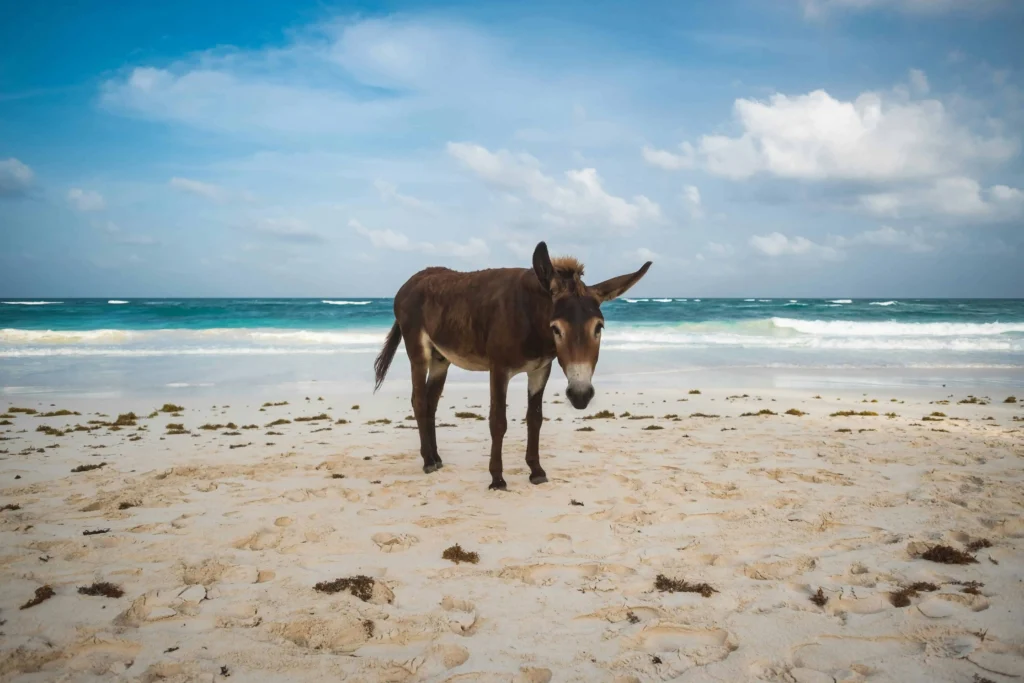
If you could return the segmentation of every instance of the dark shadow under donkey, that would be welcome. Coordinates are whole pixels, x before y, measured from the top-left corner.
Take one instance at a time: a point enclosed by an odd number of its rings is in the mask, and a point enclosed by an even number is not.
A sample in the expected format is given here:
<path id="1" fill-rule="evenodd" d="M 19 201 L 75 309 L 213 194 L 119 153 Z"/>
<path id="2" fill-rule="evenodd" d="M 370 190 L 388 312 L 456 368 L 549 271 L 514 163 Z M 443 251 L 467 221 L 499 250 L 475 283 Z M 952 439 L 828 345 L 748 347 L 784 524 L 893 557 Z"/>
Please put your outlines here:
<path id="1" fill-rule="evenodd" d="M 533 255 L 533 268 L 499 268 L 464 273 L 434 266 L 416 273 L 400 288 L 393 302 L 396 320 L 375 363 L 376 390 L 381 386 L 400 341 L 404 340 L 412 371 L 412 403 L 419 433 L 425 473 L 442 467 L 436 444 L 435 416 L 450 364 L 471 371 L 490 372 L 491 489 L 506 489 L 502 464 L 502 444 L 506 429 L 506 394 L 510 378 L 524 371 L 528 375 L 527 456 L 531 483 L 538 484 L 548 481 L 539 461 L 539 435 L 542 422 L 543 393 L 556 357 L 568 381 L 566 396 L 576 409 L 585 409 L 594 394 L 591 380 L 598 358 L 604 320 L 599 305 L 623 294 L 641 279 L 652 265 L 649 261 L 635 273 L 619 276 L 589 287 L 582 282 L 583 266 L 573 258 L 550 258 L 545 243 L 539 243 Z"/>

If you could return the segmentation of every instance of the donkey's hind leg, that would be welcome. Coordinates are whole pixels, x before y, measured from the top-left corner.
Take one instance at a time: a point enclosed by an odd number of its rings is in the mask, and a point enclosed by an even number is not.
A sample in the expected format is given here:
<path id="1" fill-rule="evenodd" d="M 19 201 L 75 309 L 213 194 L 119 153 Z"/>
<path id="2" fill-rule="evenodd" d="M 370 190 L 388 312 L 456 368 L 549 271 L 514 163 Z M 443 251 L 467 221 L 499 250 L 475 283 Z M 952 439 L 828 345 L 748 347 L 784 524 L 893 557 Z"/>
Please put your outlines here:
<path id="1" fill-rule="evenodd" d="M 429 408 L 428 373 L 430 362 L 430 352 L 423 340 L 413 335 L 409 335 L 404 339 L 411 366 L 412 394 L 412 405 L 420 439 L 420 450 L 425 474 L 433 472 L 440 466 L 435 462 L 436 444 L 434 430 L 434 418 Z"/>

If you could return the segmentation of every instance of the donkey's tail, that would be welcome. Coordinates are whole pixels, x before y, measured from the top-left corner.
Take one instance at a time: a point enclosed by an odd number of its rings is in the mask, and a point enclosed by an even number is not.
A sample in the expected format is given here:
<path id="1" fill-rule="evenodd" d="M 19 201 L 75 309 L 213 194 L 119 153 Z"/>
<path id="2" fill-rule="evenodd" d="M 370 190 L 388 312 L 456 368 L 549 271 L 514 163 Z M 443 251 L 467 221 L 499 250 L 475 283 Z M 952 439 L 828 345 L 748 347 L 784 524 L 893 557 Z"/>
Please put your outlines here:
<path id="1" fill-rule="evenodd" d="M 401 341 L 401 331 L 397 320 L 393 325 L 389 333 L 383 346 L 374 363 L 376 383 L 375 384 L 374 393 L 379 389 L 383 382 L 399 345 Z"/>

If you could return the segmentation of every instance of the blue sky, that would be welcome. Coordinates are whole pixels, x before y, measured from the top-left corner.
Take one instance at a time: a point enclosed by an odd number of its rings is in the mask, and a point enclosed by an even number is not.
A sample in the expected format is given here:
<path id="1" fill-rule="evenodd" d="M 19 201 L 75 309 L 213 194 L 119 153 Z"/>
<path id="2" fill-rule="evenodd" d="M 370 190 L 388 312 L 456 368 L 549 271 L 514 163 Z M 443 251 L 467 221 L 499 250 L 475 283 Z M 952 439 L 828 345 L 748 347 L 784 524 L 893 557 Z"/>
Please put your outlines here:
<path id="1" fill-rule="evenodd" d="M 592 280 L 656 263 L 635 294 L 691 296 L 1024 296 L 1024 165 L 1021 160 L 1024 125 L 1024 5 L 1008 0 L 735 0 L 713 3 L 393 3 L 253 2 L 21 3 L 0 10 L 0 296 L 390 296 L 415 270 L 432 264 L 464 269 L 527 264 L 536 241 L 585 260 Z"/>

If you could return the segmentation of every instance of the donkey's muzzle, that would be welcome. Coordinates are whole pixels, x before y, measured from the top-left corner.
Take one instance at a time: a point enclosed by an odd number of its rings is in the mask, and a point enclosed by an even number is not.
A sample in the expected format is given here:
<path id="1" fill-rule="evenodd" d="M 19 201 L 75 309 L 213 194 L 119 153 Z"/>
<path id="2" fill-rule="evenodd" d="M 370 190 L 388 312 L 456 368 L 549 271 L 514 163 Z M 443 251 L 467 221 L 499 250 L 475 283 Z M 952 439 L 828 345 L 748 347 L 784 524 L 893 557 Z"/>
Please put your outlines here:
<path id="1" fill-rule="evenodd" d="M 566 396 L 574 408 L 579 409 L 585 409 L 595 394 L 594 386 L 588 386 L 585 388 L 577 388 L 570 385 L 566 391 Z"/>

